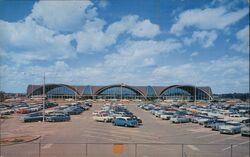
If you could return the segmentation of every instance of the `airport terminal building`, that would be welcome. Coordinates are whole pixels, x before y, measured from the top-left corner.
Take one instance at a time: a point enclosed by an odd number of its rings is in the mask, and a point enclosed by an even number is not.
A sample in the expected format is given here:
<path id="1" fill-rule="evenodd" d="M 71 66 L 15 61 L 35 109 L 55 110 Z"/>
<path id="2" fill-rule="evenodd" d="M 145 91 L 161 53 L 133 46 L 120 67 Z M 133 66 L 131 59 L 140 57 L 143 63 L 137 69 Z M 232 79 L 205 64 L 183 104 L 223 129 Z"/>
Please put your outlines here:
<path id="1" fill-rule="evenodd" d="M 75 86 L 63 84 L 45 84 L 45 94 L 48 99 L 67 99 L 71 98 L 75 99 L 141 99 L 146 100 L 159 99 L 186 100 L 190 101 L 199 100 L 211 100 L 213 99 L 212 95 L 212 91 L 210 87 L 204 87 L 189 85 L 182 85 L 160 86 L 132 86 L 124 84 L 119 84 L 103 86 L 94 86 L 90 85 L 82 86 Z M 27 97 L 38 97 L 43 95 L 43 85 L 28 85 L 27 90 Z"/>

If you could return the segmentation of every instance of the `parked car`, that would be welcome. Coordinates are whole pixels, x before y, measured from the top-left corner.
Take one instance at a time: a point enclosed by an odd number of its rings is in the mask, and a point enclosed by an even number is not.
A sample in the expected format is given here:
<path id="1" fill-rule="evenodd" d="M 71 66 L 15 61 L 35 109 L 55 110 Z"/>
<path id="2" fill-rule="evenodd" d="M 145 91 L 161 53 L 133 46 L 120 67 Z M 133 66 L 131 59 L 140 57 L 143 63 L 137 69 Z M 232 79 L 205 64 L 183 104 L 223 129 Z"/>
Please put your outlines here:
<path id="1" fill-rule="evenodd" d="M 92 107 L 92 104 L 90 103 L 86 103 L 83 105 L 89 106 L 87 107 Z"/>
<path id="2" fill-rule="evenodd" d="M 79 106 L 72 106 L 68 107 L 62 110 L 62 112 L 66 114 L 73 115 L 81 114 L 84 110 L 84 109 Z"/>
<path id="3" fill-rule="evenodd" d="M 250 118 L 249 118 L 242 120 L 242 123 L 246 124 L 250 124 Z"/>
<path id="4" fill-rule="evenodd" d="M 112 120 L 112 124 L 116 126 L 121 126 L 134 127 L 138 126 L 138 124 L 137 120 L 134 119 L 130 117 L 118 117 Z"/>
<path id="5" fill-rule="evenodd" d="M 14 113 L 14 110 L 12 109 L 4 109 L 6 110 L 1 110 L 0 113 L 2 115 L 9 115 Z"/>
<path id="6" fill-rule="evenodd" d="M 149 104 L 142 107 L 144 110 L 150 110 L 154 109 L 155 106 L 153 104 Z"/>
<path id="7" fill-rule="evenodd" d="M 43 113 L 41 112 L 34 112 L 36 113 L 31 113 L 21 117 L 20 120 L 24 122 L 34 122 L 43 121 Z"/>
<path id="8" fill-rule="evenodd" d="M 156 113 L 157 112 L 161 110 L 161 108 L 157 107 L 151 110 L 150 111 L 151 114 L 155 115 Z"/>
<path id="9" fill-rule="evenodd" d="M 134 116 L 129 116 L 130 118 L 135 119 L 138 123 L 138 125 L 142 125 L 142 119 L 141 121 L 140 117 L 139 117 L 132 115 Z"/>
<path id="10" fill-rule="evenodd" d="M 29 109 L 29 107 L 22 107 L 18 109 L 17 108 L 16 113 L 26 114 L 30 112 Z"/>
<path id="11" fill-rule="evenodd" d="M 46 104 L 45 102 L 45 108 L 49 108 L 54 107 L 59 105 L 56 103 L 51 102 L 47 102 Z"/>
<path id="12" fill-rule="evenodd" d="M 220 133 L 223 134 L 234 134 L 239 133 L 241 132 L 241 128 L 244 126 L 242 124 L 238 122 L 230 121 L 231 122 L 226 122 L 225 124 L 220 126 L 219 129 Z"/>
<path id="13" fill-rule="evenodd" d="M 214 126 L 218 121 L 218 119 L 209 119 L 208 121 L 204 121 L 203 126 L 206 128 L 212 128 L 212 126 Z"/>
<path id="14" fill-rule="evenodd" d="M 190 119 L 188 118 L 183 117 L 179 116 L 175 116 L 170 119 L 172 122 L 173 123 L 185 123 L 190 122 Z"/>
<path id="15" fill-rule="evenodd" d="M 160 114 L 160 118 L 163 120 L 168 120 L 174 116 L 174 113 L 172 112 L 164 112 L 161 116 Z"/>
<path id="16" fill-rule="evenodd" d="M 49 122 L 54 122 L 69 121 L 70 120 L 70 116 L 66 114 L 60 113 L 51 113 L 47 115 L 45 120 Z"/>
<path id="17" fill-rule="evenodd" d="M 155 115 L 155 116 L 160 118 L 161 115 L 165 113 L 163 112 L 167 112 L 164 110 L 159 110 L 157 111 L 156 111 L 154 115 Z"/>
<path id="18" fill-rule="evenodd" d="M 217 120 L 211 127 L 213 131 L 219 131 L 219 128 L 220 126 L 225 124 L 227 122 L 224 120 Z"/>
<path id="19" fill-rule="evenodd" d="M 246 123 L 244 127 L 241 128 L 241 136 L 250 136 L 250 123 Z"/>
<path id="20" fill-rule="evenodd" d="M 201 125 L 202 125 L 207 122 L 211 120 L 208 118 L 199 118 L 198 120 L 198 124 Z"/>
<path id="21" fill-rule="evenodd" d="M 101 114 L 93 116 L 93 118 L 95 121 L 102 122 L 111 122 L 113 119 L 113 117 L 108 115 L 109 114 Z"/>

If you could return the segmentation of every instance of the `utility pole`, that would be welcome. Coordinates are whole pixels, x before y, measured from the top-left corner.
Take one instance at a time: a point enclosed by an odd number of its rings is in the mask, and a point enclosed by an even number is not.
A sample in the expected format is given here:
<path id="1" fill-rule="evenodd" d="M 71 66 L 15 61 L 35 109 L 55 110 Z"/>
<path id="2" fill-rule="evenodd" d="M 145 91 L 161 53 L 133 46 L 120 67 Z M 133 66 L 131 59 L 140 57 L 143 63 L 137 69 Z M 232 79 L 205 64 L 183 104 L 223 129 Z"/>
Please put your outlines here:
<path id="1" fill-rule="evenodd" d="M 45 93 L 45 73 L 44 71 L 43 82 L 43 122 L 45 122 L 45 96 L 46 98 Z"/>

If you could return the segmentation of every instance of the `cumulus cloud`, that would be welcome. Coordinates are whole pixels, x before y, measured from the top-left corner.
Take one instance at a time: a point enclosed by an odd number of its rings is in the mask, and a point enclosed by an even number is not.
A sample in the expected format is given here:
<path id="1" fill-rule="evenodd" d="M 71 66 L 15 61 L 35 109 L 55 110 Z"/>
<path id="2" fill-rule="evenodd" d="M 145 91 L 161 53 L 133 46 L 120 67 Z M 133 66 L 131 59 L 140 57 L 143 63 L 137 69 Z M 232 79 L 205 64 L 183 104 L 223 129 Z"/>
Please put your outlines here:
<path id="1" fill-rule="evenodd" d="M 81 53 L 87 53 L 95 51 L 104 51 L 105 48 L 110 46 L 116 43 L 117 39 L 121 34 L 125 33 L 128 35 L 132 35 L 133 37 L 144 38 L 152 38 L 160 33 L 160 29 L 158 25 L 154 24 L 153 24 L 148 20 L 139 20 L 139 17 L 136 15 L 131 15 L 123 17 L 120 21 L 118 21 L 113 23 L 108 26 L 106 30 L 104 30 L 105 21 L 101 20 L 97 18 L 91 21 L 87 21 L 82 31 L 79 31 L 76 35 L 76 40 L 78 43 L 77 47 L 77 51 Z"/>
<path id="2" fill-rule="evenodd" d="M 174 40 L 159 41 L 149 40 L 144 40 L 140 41 L 128 41 L 119 47 L 118 48 L 117 53 L 109 54 L 105 56 L 105 64 L 106 64 L 113 67 L 121 66 L 126 67 L 142 67 L 152 65 L 154 65 L 155 61 L 154 59 L 161 54 L 166 54 L 177 50 L 181 48 L 182 46 L 180 43 Z"/>
<path id="3" fill-rule="evenodd" d="M 196 52 L 193 52 L 190 56 L 190 57 L 194 57 L 198 55 L 200 53 Z"/>
<path id="4" fill-rule="evenodd" d="M 100 2 L 98 4 L 99 7 L 102 8 L 106 8 L 109 4 L 110 3 L 106 0 L 100 0 Z"/>
<path id="5" fill-rule="evenodd" d="M 191 27 L 195 27 L 201 29 L 224 29 L 224 28 L 233 24 L 241 19 L 248 14 L 249 11 L 248 8 L 241 9 L 233 12 L 231 12 L 222 7 L 218 7 L 220 8 L 216 8 L 196 9 L 188 10 L 181 13 L 178 17 L 177 21 L 171 28 L 171 33 L 178 35 L 182 34 L 183 30 L 186 28 Z"/>
<path id="6" fill-rule="evenodd" d="M 2 53 L 8 53 L 8 58 L 17 63 L 23 64 L 29 63 L 34 60 L 49 60 L 70 58 L 75 56 L 74 49 L 71 45 L 72 35 L 67 35 L 57 34 L 53 31 L 41 26 L 36 24 L 31 18 L 27 18 L 21 22 L 14 22 L 12 23 L 4 21 L 0 21 L 0 27 L 3 30 L 1 35 L 0 41 L 2 49 L 1 48 Z"/>
<path id="7" fill-rule="evenodd" d="M 123 17 L 120 21 L 117 21 L 109 25 L 104 29 L 107 22 L 97 17 L 96 9 L 90 1 L 61 2 L 45 1 L 38 1 L 33 7 L 32 13 L 23 20 L 16 22 L 9 22 L 0 20 L 1 35 L 0 42 L 2 49 L 0 50 L 1 56 L 11 60 L 13 62 L 20 64 L 28 64 L 34 61 L 54 60 L 63 59 L 68 59 L 76 56 L 80 53 L 89 53 L 105 51 L 108 47 L 116 43 L 120 35 L 126 33 L 126 37 L 145 38 L 152 38 L 160 33 L 159 26 L 151 23 L 149 19 L 141 19 L 136 15 L 131 15 Z M 153 59 L 148 59 L 144 61 L 148 63 L 153 63 Z"/>
<path id="8" fill-rule="evenodd" d="M 90 1 L 40 1 L 35 3 L 32 10 L 32 14 L 29 16 L 32 18 L 38 23 L 50 29 L 57 31 L 70 32 L 74 32 L 80 30 L 82 26 L 85 22 L 87 20 L 92 19 L 97 16 L 96 8 L 92 6 L 94 4 Z"/>
<path id="9" fill-rule="evenodd" d="M 160 66 L 156 68 L 152 71 L 152 76 L 155 76 L 159 82 L 175 84 L 181 83 L 187 84 L 208 85 L 212 87 L 212 89 L 218 93 L 221 93 L 225 91 L 232 92 L 236 90 L 241 90 L 241 92 L 245 92 L 249 91 L 249 74 L 248 67 L 249 65 L 248 60 L 238 57 L 231 57 L 225 56 L 219 59 L 206 62 L 189 63 L 177 65 L 168 65 Z"/>
<path id="10" fill-rule="evenodd" d="M 147 20 L 140 20 L 138 15 L 129 15 L 124 17 L 120 20 L 121 21 L 115 22 L 109 26 L 106 32 L 108 33 L 106 34 L 110 34 L 111 37 L 115 37 L 122 33 L 126 32 L 131 34 L 136 37 L 142 37 L 151 38 L 159 34 L 160 32 L 160 27 L 156 24 L 152 24 L 150 20 L 146 19 Z"/>
<path id="11" fill-rule="evenodd" d="M 197 42 L 202 45 L 203 48 L 207 48 L 213 46 L 214 44 L 214 42 L 217 38 L 217 33 L 214 31 L 197 31 L 193 32 L 193 33 L 191 38 L 184 38 L 184 44 L 187 45 L 192 45 L 190 44 L 195 43 Z"/>
<path id="12" fill-rule="evenodd" d="M 245 53 L 249 53 L 249 25 L 246 26 L 242 29 L 236 33 L 236 38 L 238 39 L 238 43 L 232 45 L 231 48 L 232 49 L 233 49 L 237 51 Z"/>

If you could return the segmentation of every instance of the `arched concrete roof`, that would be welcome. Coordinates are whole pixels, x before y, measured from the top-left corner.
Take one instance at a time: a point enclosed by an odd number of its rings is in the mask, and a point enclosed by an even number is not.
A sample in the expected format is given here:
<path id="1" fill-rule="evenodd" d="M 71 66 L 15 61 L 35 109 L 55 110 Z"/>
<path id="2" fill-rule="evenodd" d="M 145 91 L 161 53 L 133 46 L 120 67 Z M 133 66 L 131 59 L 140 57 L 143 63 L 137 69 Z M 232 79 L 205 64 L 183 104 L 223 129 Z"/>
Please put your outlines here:
<path id="1" fill-rule="evenodd" d="M 94 96 L 98 94 L 102 91 L 108 88 L 114 87 L 118 87 L 123 86 L 136 92 L 137 92 L 144 97 L 147 97 L 147 87 L 149 86 L 132 86 L 124 84 L 113 84 L 115 85 L 99 86 L 92 86 L 90 85 L 92 92 L 92 96 Z M 150 86 L 153 88 L 156 93 L 156 97 L 160 97 L 163 92 L 171 88 L 176 87 L 190 87 L 194 88 L 195 86 L 191 85 L 173 85 L 171 86 Z M 75 86 L 63 84 L 46 84 L 46 87 L 49 86 L 65 87 L 72 90 L 78 94 L 79 95 L 85 95 L 81 92 L 88 86 Z M 33 92 L 43 87 L 42 85 L 28 85 L 27 90 L 27 96 L 30 96 L 32 93 Z M 210 87 L 196 87 L 196 88 L 200 90 L 206 94 L 211 98 L 212 98 L 212 91 Z"/>
<path id="2" fill-rule="evenodd" d="M 43 85 L 29 85 L 27 89 L 27 94 L 28 96 L 32 95 L 32 93 L 36 91 L 41 89 L 42 91 Z M 79 93 L 76 88 L 75 88 L 72 86 L 64 84 L 47 84 L 46 83 L 45 88 L 50 86 L 63 87 L 67 88 L 71 90 L 72 90 L 72 91 L 77 93 L 78 96 L 79 94 Z"/>
<path id="3" fill-rule="evenodd" d="M 164 92 L 172 88 L 174 88 L 178 87 L 176 88 L 181 87 L 188 87 L 197 88 L 197 89 L 202 91 L 203 92 L 209 97 L 212 99 L 212 97 L 211 88 L 209 87 L 199 87 L 191 85 L 175 85 L 167 87 L 160 92 L 159 96 L 161 96 L 163 92 Z"/>
<path id="4" fill-rule="evenodd" d="M 121 87 L 127 88 L 139 93 L 140 94 L 144 97 L 145 97 L 144 93 L 140 90 L 132 86 L 129 86 L 125 84 L 117 84 L 113 85 L 105 86 L 94 92 L 96 93 L 93 94 L 97 95 L 103 91 L 110 88 L 116 87 L 120 87 L 123 86 Z"/>

